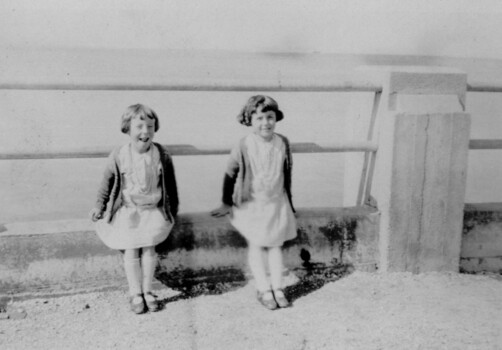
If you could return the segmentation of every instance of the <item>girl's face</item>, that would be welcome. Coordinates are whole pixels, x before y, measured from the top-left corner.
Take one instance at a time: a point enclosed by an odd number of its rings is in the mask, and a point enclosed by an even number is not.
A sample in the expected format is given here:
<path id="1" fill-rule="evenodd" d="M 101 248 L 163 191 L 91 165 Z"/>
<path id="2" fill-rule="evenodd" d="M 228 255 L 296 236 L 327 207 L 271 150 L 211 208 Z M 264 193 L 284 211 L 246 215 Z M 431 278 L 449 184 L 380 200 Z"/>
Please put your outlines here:
<path id="1" fill-rule="evenodd" d="M 261 108 L 251 115 L 251 127 L 253 128 L 253 132 L 259 136 L 266 141 L 270 141 L 272 139 L 275 128 L 276 122 L 276 116 L 274 111 L 269 111 L 263 112 Z"/>
<path id="2" fill-rule="evenodd" d="M 133 148 L 139 153 L 143 153 L 148 151 L 153 141 L 154 136 L 155 132 L 155 120 L 145 117 L 143 121 L 140 117 L 131 118 L 129 134 Z"/>

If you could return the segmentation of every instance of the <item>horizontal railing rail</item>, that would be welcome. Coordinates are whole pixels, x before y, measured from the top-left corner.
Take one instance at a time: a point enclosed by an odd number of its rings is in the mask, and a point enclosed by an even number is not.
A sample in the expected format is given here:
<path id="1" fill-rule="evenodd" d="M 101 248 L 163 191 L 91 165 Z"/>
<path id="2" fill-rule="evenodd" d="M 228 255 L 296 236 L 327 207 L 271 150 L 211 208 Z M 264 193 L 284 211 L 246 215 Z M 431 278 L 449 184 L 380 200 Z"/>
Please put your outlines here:
<path id="1" fill-rule="evenodd" d="M 469 82 L 467 85 L 467 91 L 470 92 L 491 92 L 498 93 L 502 92 L 502 85 L 495 84 L 491 83 L 475 82 Z"/>
<path id="2" fill-rule="evenodd" d="M 312 81 L 310 84 L 303 81 L 272 80 L 260 83 L 252 82 L 247 83 L 243 82 L 236 83 L 235 81 L 219 80 L 209 83 L 205 81 L 187 81 L 186 79 L 182 81 L 173 81 L 169 83 L 136 83 L 132 84 L 122 83 L 112 83 L 54 82 L 47 83 L 19 82 L 0 82 L 0 89 L 5 90 L 93 90 L 100 91 L 105 90 L 128 91 L 274 91 L 319 92 L 323 91 L 330 92 L 381 92 L 383 88 L 381 84 L 378 84 L 372 81 L 360 81 L 349 82 L 342 80 L 330 82 L 326 82 Z M 467 92 L 491 92 L 498 93 L 502 92 L 502 85 L 474 81 L 467 84 Z"/>
<path id="3" fill-rule="evenodd" d="M 224 81 L 216 81 L 212 83 L 207 83 L 198 81 L 190 82 L 184 81 L 161 84 L 138 83 L 134 84 L 82 83 L 72 83 L 68 82 L 52 83 L 0 83 L 0 89 L 7 90 L 62 90 L 66 91 L 77 90 L 86 90 L 101 91 L 105 90 L 122 91 L 233 91 L 237 92 L 242 91 L 274 91 L 297 92 L 377 92 L 382 91 L 382 86 L 368 82 L 353 83 L 349 82 L 333 82 L 325 83 L 314 81 L 311 83 L 306 83 L 302 81 L 274 81 L 258 83 L 240 83 Z"/>
<path id="4" fill-rule="evenodd" d="M 474 150 L 487 150 L 502 149 L 502 139 L 471 139 L 469 143 L 469 149 Z"/>
<path id="5" fill-rule="evenodd" d="M 111 152 L 111 148 L 96 148 L 94 149 L 68 151 L 36 152 L 6 152 L 0 153 L 0 160 L 42 159 L 88 158 L 103 158 L 108 156 Z M 348 152 L 376 152 L 378 147 L 375 142 L 349 142 L 320 144 L 314 143 L 292 143 L 291 148 L 293 153 L 325 153 Z M 200 146 L 196 147 L 191 145 L 166 145 L 171 154 L 175 156 L 221 155 L 229 154 L 231 149 L 227 147 Z"/>
<path id="6" fill-rule="evenodd" d="M 0 160 L 17 160 L 40 159 L 67 159 L 90 158 L 106 158 L 110 153 L 112 148 L 104 147 L 103 148 L 85 149 L 66 151 L 25 152 L 0 152 Z M 292 143 L 291 147 L 293 153 L 323 153 L 358 152 L 376 152 L 378 148 L 377 142 L 363 141 L 359 142 L 349 141 L 337 143 Z M 198 146 L 178 144 L 179 145 L 166 145 L 170 153 L 175 156 L 223 155 L 229 154 L 231 149 L 228 147 Z M 474 150 L 493 150 L 502 149 L 502 139 L 471 139 L 469 143 L 469 149 Z"/>

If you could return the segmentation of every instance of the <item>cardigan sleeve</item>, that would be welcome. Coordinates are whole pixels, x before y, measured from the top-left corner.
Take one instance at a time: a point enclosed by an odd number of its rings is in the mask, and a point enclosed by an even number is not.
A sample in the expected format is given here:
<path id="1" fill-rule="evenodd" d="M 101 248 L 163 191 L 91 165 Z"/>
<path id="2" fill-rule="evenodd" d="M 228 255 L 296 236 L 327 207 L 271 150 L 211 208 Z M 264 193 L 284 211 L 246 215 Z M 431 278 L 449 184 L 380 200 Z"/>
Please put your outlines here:
<path id="1" fill-rule="evenodd" d="M 240 148 L 239 146 L 235 146 L 231 151 L 229 159 L 228 159 L 226 172 L 230 177 L 234 177 L 238 172 L 240 167 L 239 164 L 239 160 L 241 157 L 240 152 L 241 154 Z"/>
<path id="2" fill-rule="evenodd" d="M 225 172 L 223 183 L 223 191 L 222 202 L 227 205 L 232 206 L 233 204 L 233 193 L 236 180 L 237 176 L 237 174 L 233 177 L 232 177 L 226 173 Z"/>
<path id="3" fill-rule="evenodd" d="M 287 137 L 281 135 L 285 144 L 285 153 L 286 153 L 284 165 L 284 185 L 291 207 L 293 212 L 296 212 L 293 205 L 292 194 L 292 168 L 293 164 L 292 153 L 289 141 Z"/>
<path id="4" fill-rule="evenodd" d="M 178 212 L 179 206 L 179 198 L 177 188 L 177 184 L 175 174 L 174 166 L 171 158 L 168 164 L 169 164 L 169 180 L 167 188 L 170 203 L 171 215 L 176 216 Z"/>
<path id="5" fill-rule="evenodd" d="M 97 195 L 96 206 L 101 215 L 106 209 L 106 207 L 110 198 L 111 192 L 114 186 L 116 179 L 115 180 L 117 166 L 115 160 L 116 151 L 113 151 L 108 157 L 107 163 Z"/>
<path id="6" fill-rule="evenodd" d="M 240 167 L 239 164 L 240 150 L 238 146 L 236 146 L 231 151 L 223 181 L 223 191 L 222 202 L 227 205 L 232 206 L 233 204 L 233 194 L 236 181 Z"/>
<path id="7" fill-rule="evenodd" d="M 169 204 L 169 209 L 174 218 L 177 215 L 179 207 L 179 200 L 175 172 L 173 162 L 171 157 L 168 153 L 166 148 L 162 146 L 164 174 L 164 178 L 165 190 L 168 198 Z"/>

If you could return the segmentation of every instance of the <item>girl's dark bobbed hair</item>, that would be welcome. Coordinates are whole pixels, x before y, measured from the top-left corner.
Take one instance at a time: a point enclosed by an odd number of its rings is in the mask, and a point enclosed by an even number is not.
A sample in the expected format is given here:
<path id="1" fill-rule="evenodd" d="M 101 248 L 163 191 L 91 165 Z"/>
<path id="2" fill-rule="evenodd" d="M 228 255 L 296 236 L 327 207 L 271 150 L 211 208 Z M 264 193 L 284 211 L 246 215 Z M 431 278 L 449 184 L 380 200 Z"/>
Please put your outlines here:
<path id="1" fill-rule="evenodd" d="M 155 121 L 154 131 L 157 132 L 160 126 L 158 117 L 156 113 L 150 108 L 142 104 L 136 104 L 128 107 L 122 116 L 121 121 L 121 129 L 122 133 L 127 134 L 129 133 L 130 129 L 131 120 L 137 117 L 143 120 L 147 118 L 151 119 Z"/>
<path id="2" fill-rule="evenodd" d="M 283 113 L 279 109 L 277 102 L 272 98 L 268 96 L 262 95 L 256 95 L 249 98 L 249 99 L 240 112 L 237 117 L 238 122 L 246 126 L 251 126 L 251 122 L 252 114 L 257 112 L 260 108 L 262 112 L 274 111 L 276 116 L 276 121 L 281 121 L 284 117 Z"/>

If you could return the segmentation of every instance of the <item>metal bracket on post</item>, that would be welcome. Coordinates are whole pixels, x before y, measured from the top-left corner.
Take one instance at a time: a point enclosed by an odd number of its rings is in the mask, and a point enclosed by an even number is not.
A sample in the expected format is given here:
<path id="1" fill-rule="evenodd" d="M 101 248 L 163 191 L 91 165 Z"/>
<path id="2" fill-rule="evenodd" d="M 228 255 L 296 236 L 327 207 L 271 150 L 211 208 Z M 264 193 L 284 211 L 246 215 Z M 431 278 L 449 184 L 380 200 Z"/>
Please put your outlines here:
<path id="1" fill-rule="evenodd" d="M 357 199 L 357 205 L 360 206 L 365 204 L 369 206 L 370 202 L 371 184 L 373 175 L 375 158 L 376 158 L 376 151 L 366 152 L 365 151 L 363 165 Z M 380 91 L 375 92 L 375 93 L 369 127 L 368 130 L 367 141 L 373 141 L 376 118 L 377 118 L 382 92 Z"/>

